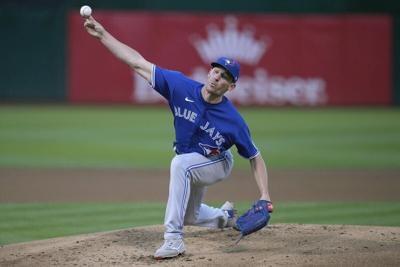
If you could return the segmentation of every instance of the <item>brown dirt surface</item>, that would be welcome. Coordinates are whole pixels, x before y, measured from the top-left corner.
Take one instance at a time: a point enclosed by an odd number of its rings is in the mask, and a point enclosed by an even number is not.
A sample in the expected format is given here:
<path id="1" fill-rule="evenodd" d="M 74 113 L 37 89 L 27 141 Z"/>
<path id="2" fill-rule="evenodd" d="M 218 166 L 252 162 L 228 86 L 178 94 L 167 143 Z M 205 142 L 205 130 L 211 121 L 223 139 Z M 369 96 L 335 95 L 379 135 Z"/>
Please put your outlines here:
<path id="1" fill-rule="evenodd" d="M 0 203 L 9 202 L 17 203 L 24 202 L 97 202 L 166 201 L 168 195 L 169 170 L 103 169 L 24 169 L 0 168 Z M 398 190 L 400 186 L 400 170 L 269 170 L 270 193 L 275 202 L 280 201 L 400 201 Z M 259 194 L 256 184 L 249 171 L 235 169 L 228 179 L 209 187 L 205 197 L 207 201 L 253 201 Z"/>
<path id="2" fill-rule="evenodd" d="M 185 236 L 186 254 L 178 258 L 164 261 L 157 261 L 152 258 L 153 252 L 162 244 L 163 226 L 141 227 L 116 231 L 58 238 L 1 246 L 0 251 L 0 266 L 207 266 L 381 266 L 400 266 L 400 227 L 379 227 L 340 225 L 314 225 L 274 224 L 245 238 L 236 247 L 234 243 L 240 234 L 233 230 L 211 230 L 195 227 L 185 227 Z M 167 200 L 168 184 L 168 170 L 120 170 L 24 169 L 0 169 L 0 202 L 71 202 L 100 201 L 104 202 L 121 201 L 163 201 Z M 368 171 L 360 170 L 323 170 L 319 171 L 291 170 L 273 170 L 269 172 L 272 198 L 276 201 L 399 201 L 398 187 L 400 188 L 399 170 Z M 229 179 L 209 188 L 206 197 L 206 201 L 244 200 L 253 201 L 258 195 L 256 184 L 252 179 L 249 172 L 236 169 Z"/>
<path id="3" fill-rule="evenodd" d="M 163 229 L 161 226 L 144 227 L 108 232 L 45 240 L 4 246 L 0 248 L 0 266 L 154 266 L 400 266 L 400 227 L 370 227 L 364 226 L 276 224 L 264 229 L 245 238 L 237 245 L 233 245 L 239 234 L 231 229 L 222 231 L 218 230 L 208 230 L 196 227 L 187 227 L 185 237 L 186 253 L 178 258 L 160 261 L 153 259 L 153 253 L 162 242 L 161 238 Z"/>

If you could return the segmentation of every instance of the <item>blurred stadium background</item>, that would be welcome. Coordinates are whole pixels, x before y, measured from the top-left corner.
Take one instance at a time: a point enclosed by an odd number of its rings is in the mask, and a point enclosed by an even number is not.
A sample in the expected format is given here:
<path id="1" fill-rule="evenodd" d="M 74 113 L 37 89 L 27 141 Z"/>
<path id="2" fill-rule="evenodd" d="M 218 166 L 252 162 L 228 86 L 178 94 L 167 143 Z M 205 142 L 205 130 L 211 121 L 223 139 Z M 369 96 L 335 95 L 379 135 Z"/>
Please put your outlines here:
<path id="1" fill-rule="evenodd" d="M 0 1 L 1 58 L 0 71 L 0 244 L 141 225 L 162 223 L 167 190 L 169 161 L 173 155 L 171 145 L 173 138 L 172 117 L 162 99 L 124 65 L 111 56 L 98 42 L 85 33 L 79 11 L 80 5 L 89 4 L 94 10 L 94 16 L 120 40 L 135 48 L 151 61 L 167 68 L 179 70 L 199 80 L 204 79 L 210 61 L 221 54 L 236 57 L 242 64 L 242 75 L 237 89 L 229 96 L 237 105 L 251 128 L 255 141 L 262 151 L 270 172 L 271 188 L 278 212 L 273 216 L 273 222 L 366 224 L 400 226 L 400 220 L 400 119 L 400 52 L 400 1 L 339 0 L 335 1 L 304 0 L 202 1 L 117 1 Z M 218 205 L 228 193 L 233 197 L 240 195 L 237 188 L 249 193 L 237 198 L 239 211 L 245 209 L 258 195 L 247 174 L 248 164 L 236 154 L 236 177 L 227 188 L 219 185 L 209 192 L 209 199 Z M 131 184 L 143 186 L 130 188 Z"/>

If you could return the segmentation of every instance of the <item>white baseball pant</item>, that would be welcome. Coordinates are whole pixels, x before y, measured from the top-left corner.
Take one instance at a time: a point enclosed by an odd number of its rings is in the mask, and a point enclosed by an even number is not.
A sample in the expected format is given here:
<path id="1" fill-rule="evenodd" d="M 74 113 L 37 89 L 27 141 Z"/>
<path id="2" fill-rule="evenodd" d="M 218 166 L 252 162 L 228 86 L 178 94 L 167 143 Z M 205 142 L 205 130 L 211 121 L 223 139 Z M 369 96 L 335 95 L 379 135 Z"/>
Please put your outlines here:
<path id="1" fill-rule="evenodd" d="M 171 162 L 170 175 L 169 194 L 164 223 L 165 227 L 164 239 L 183 238 L 183 225 L 193 225 L 213 228 L 217 228 L 218 222 L 222 217 L 227 222 L 227 216 L 225 212 L 218 208 L 214 208 L 202 203 L 203 196 L 206 191 L 207 186 L 214 184 L 228 177 L 231 172 L 233 165 L 233 156 L 229 150 L 223 154 L 208 158 L 198 153 L 191 153 L 176 155 Z"/>

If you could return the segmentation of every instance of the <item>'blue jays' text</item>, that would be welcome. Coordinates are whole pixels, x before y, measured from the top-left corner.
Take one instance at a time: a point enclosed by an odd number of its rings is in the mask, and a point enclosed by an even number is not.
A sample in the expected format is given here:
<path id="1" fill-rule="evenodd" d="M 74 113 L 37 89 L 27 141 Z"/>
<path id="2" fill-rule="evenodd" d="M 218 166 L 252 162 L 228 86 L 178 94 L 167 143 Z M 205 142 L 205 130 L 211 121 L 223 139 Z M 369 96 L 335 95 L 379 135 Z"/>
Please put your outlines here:
<path id="1" fill-rule="evenodd" d="M 204 124 L 200 126 L 200 129 L 204 131 L 214 140 L 216 145 L 218 146 L 222 145 L 225 141 L 225 139 L 215 127 L 211 127 L 212 125 L 207 120 Z M 176 117 L 179 117 L 194 123 L 198 115 L 196 112 L 190 110 L 185 108 L 182 111 L 181 107 L 174 106 L 174 113 Z"/>

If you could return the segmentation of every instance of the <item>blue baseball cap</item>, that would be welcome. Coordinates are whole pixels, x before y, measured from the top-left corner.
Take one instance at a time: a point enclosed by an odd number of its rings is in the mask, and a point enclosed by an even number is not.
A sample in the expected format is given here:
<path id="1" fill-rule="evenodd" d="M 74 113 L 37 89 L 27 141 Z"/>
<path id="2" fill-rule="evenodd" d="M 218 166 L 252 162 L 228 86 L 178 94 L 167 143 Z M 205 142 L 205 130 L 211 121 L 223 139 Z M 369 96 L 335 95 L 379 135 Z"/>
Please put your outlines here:
<path id="1" fill-rule="evenodd" d="M 214 67 L 221 67 L 227 71 L 232 77 L 235 83 L 238 79 L 240 74 L 240 64 L 235 60 L 230 58 L 224 57 L 220 57 L 215 61 L 211 63 L 211 66 Z"/>

